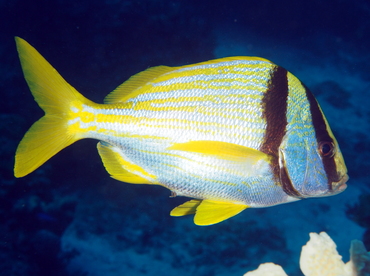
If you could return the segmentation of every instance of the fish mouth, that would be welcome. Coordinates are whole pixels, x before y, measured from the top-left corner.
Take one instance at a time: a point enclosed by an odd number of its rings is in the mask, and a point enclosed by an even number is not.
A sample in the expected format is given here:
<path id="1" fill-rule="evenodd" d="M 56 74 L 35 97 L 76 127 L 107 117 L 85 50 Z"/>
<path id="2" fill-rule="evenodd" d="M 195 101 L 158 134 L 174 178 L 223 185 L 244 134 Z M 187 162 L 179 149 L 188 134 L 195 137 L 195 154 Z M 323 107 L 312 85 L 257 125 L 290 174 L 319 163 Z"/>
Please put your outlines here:
<path id="1" fill-rule="evenodd" d="M 332 190 L 334 194 L 335 194 L 339 193 L 343 191 L 347 188 L 347 184 L 345 183 L 349 180 L 349 176 L 346 174 L 337 182 L 332 182 Z"/>

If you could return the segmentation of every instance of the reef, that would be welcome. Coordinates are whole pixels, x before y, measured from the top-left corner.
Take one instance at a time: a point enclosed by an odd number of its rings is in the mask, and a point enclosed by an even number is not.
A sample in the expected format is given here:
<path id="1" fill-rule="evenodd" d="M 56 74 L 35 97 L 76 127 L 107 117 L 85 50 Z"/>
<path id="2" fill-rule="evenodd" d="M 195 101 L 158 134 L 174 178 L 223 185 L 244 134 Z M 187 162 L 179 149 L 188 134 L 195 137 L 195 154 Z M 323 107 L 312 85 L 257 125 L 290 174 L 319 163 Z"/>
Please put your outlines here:
<path id="1" fill-rule="evenodd" d="M 310 239 L 305 246 L 302 247 L 300 259 L 300 266 L 301 270 L 305 276 L 370 276 L 370 252 L 367 252 L 364 245 L 361 241 L 355 240 L 351 241 L 350 254 L 350 261 L 345 264 L 342 260 L 342 256 L 339 255 L 336 249 L 336 245 L 326 232 L 321 232 L 320 234 L 314 233 L 310 233 Z M 244 276 L 287 276 L 287 275 L 281 266 L 271 263 L 260 264 L 259 269 L 244 274 Z"/>

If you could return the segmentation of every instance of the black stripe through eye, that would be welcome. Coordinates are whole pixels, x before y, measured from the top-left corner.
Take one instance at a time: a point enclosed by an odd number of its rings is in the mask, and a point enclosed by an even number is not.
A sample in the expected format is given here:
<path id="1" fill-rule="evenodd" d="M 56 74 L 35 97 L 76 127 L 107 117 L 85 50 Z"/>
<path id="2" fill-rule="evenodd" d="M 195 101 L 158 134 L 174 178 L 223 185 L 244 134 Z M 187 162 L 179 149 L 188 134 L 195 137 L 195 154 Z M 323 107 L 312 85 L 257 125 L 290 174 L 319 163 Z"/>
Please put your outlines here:
<path id="1" fill-rule="evenodd" d="M 334 141 L 330 136 L 327 129 L 326 123 L 317 101 L 309 89 L 302 84 L 305 88 L 306 92 L 306 96 L 310 104 L 310 110 L 312 118 L 312 122 L 315 130 L 316 139 L 319 146 L 318 150 L 321 156 L 326 158 L 322 158 L 324 168 L 327 176 L 329 188 L 331 191 L 333 182 L 338 182 L 340 179 L 339 174 L 338 174 L 335 161 L 333 157 L 335 153 Z M 332 145 L 332 148 L 329 146 Z"/>

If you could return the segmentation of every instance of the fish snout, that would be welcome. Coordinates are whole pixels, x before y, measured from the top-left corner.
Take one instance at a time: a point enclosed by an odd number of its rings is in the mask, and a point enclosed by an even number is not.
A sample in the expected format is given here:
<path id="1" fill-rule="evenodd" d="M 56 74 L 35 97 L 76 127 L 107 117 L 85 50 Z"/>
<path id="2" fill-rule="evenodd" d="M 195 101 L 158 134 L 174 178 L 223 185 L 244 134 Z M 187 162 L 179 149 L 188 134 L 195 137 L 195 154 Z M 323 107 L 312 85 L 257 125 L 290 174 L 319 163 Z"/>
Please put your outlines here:
<path id="1" fill-rule="evenodd" d="M 332 190 L 333 194 L 337 194 L 342 192 L 343 191 L 347 188 L 347 184 L 345 183 L 349 180 L 349 176 L 346 174 L 337 182 L 332 182 Z"/>

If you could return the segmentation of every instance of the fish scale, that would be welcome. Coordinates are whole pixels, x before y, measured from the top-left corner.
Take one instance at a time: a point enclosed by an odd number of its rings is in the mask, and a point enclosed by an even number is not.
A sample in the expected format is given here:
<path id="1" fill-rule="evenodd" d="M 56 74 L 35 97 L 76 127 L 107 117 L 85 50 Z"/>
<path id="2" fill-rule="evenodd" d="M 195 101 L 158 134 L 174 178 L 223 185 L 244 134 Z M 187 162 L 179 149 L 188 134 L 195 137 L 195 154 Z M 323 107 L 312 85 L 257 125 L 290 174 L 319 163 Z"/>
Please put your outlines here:
<path id="1" fill-rule="evenodd" d="M 169 189 L 172 196 L 185 196 L 195 198 L 171 210 L 172 217 L 194 214 L 194 222 L 198 225 L 211 225 L 227 219 L 250 207 L 265 207 L 299 200 L 303 198 L 327 196 L 339 193 L 345 189 L 348 178 L 346 166 L 337 142 L 317 102 L 310 91 L 295 77 L 283 68 L 265 59 L 256 57 L 231 57 L 178 67 L 158 66 L 137 74 L 119 86 L 105 98 L 104 104 L 95 103 L 85 98 L 61 77 L 53 67 L 27 42 L 17 36 L 16 43 L 25 78 L 36 101 L 45 112 L 45 116 L 33 124 L 18 146 L 15 158 L 14 172 L 16 177 L 22 177 L 32 172 L 65 147 L 81 139 L 88 138 L 99 140 L 97 148 L 106 169 L 113 178 L 127 183 L 160 185 Z"/>

